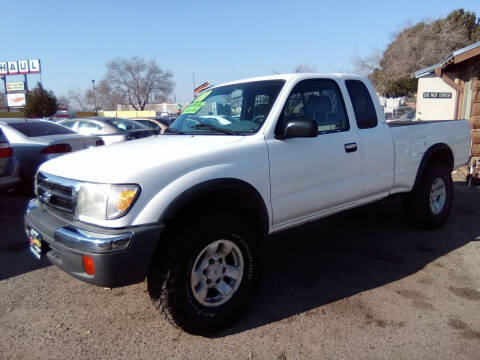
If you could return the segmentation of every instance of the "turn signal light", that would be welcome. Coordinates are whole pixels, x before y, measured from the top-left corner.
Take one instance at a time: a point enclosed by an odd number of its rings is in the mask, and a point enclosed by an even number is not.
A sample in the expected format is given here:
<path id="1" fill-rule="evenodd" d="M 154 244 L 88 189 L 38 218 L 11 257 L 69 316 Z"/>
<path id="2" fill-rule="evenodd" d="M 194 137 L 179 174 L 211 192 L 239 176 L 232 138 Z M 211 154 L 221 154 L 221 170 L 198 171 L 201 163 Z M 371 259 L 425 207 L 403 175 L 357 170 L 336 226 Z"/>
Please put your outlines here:
<path id="1" fill-rule="evenodd" d="M 125 189 L 120 192 L 119 199 L 117 205 L 117 209 L 120 211 L 126 211 L 130 206 L 135 197 L 137 191 L 135 190 L 131 190 Z"/>
<path id="2" fill-rule="evenodd" d="M 83 255 L 82 257 L 83 263 L 84 268 L 86 273 L 90 275 L 95 275 L 95 268 L 93 258 L 87 255 Z"/>
<path id="3" fill-rule="evenodd" d="M 41 152 L 41 154 L 56 154 L 69 152 L 72 150 L 69 144 L 55 144 L 45 147 Z"/>

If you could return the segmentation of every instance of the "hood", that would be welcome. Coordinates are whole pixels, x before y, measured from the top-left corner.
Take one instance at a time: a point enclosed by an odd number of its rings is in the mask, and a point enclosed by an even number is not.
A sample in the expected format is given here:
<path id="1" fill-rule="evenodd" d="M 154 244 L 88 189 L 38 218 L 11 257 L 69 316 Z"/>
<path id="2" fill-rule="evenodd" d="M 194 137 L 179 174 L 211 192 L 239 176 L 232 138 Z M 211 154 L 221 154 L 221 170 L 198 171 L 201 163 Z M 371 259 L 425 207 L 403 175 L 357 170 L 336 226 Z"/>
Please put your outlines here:
<path id="1" fill-rule="evenodd" d="M 39 170 L 54 175 L 70 179 L 85 181 L 105 183 L 134 183 L 138 181 L 138 174 L 143 174 L 150 171 L 168 167 L 170 165 L 181 165 L 182 160 L 196 157 L 201 158 L 207 155 L 223 149 L 229 145 L 243 140 L 245 136 L 215 135 L 160 135 L 146 138 L 118 143 L 111 145 L 98 147 L 64 155 L 43 163 Z"/>

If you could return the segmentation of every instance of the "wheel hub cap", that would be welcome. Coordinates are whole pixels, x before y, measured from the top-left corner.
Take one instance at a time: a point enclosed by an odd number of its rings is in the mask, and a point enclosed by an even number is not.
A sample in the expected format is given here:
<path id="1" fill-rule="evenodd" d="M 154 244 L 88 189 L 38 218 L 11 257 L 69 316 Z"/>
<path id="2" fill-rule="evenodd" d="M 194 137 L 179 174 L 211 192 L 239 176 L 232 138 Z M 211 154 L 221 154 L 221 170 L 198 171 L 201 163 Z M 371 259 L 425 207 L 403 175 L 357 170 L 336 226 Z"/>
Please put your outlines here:
<path id="1" fill-rule="evenodd" d="M 223 273 L 223 267 L 220 263 L 216 262 L 213 264 L 208 266 L 206 272 L 206 278 L 211 280 L 214 281 L 218 280 L 221 276 Z"/>
<path id="2" fill-rule="evenodd" d="M 430 197 L 430 208 L 433 214 L 437 215 L 442 211 L 445 205 L 447 196 L 446 185 L 442 178 L 438 178 L 433 181 L 431 188 Z"/>
<path id="3" fill-rule="evenodd" d="M 243 277 L 244 265 L 244 261 L 243 256 L 238 246 L 232 241 L 223 239 L 214 241 L 201 250 L 196 259 L 192 268 L 191 277 L 191 289 L 196 300 L 201 304 L 208 307 L 216 307 L 221 305 L 228 301 L 237 291 Z"/>

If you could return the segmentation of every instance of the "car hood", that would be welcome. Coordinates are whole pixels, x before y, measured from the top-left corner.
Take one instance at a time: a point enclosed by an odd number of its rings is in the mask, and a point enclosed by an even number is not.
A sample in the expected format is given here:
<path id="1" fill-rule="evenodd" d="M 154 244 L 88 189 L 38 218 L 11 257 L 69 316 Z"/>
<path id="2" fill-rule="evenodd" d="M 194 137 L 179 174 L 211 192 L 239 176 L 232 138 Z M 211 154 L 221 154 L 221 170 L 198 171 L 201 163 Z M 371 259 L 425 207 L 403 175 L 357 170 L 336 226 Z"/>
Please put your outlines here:
<path id="1" fill-rule="evenodd" d="M 70 179 L 103 183 L 138 183 L 144 174 L 170 169 L 170 171 L 180 170 L 181 167 L 190 166 L 197 161 L 203 161 L 216 153 L 221 152 L 231 145 L 244 139 L 244 136 L 218 135 L 160 135 L 85 150 L 61 156 L 41 164 L 39 171 Z"/>

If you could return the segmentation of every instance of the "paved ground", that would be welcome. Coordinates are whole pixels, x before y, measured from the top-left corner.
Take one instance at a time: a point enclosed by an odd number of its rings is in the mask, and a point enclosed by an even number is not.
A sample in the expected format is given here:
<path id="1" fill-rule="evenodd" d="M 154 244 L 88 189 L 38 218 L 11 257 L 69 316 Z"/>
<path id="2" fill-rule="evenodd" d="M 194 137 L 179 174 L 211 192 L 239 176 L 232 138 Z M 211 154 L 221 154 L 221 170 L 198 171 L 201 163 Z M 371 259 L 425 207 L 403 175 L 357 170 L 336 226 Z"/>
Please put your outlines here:
<path id="1" fill-rule="evenodd" d="M 272 237 L 268 243 L 270 257 L 265 260 L 266 269 L 259 293 L 247 317 L 224 332 L 212 338 L 191 336 L 171 327 L 152 307 L 144 283 L 117 289 L 109 290 L 85 284 L 44 263 L 39 263 L 27 252 L 22 227 L 22 216 L 26 198 L 13 195 L 0 198 L 0 359 L 46 358 L 53 359 L 137 358 L 194 359 L 228 358 L 237 359 L 294 359 L 305 358 L 328 359 L 478 359 L 480 352 L 480 189 L 466 189 L 464 183 L 456 182 L 454 210 L 447 226 L 433 233 L 409 229 L 401 218 L 399 200 L 388 200 L 331 217 Z"/>

